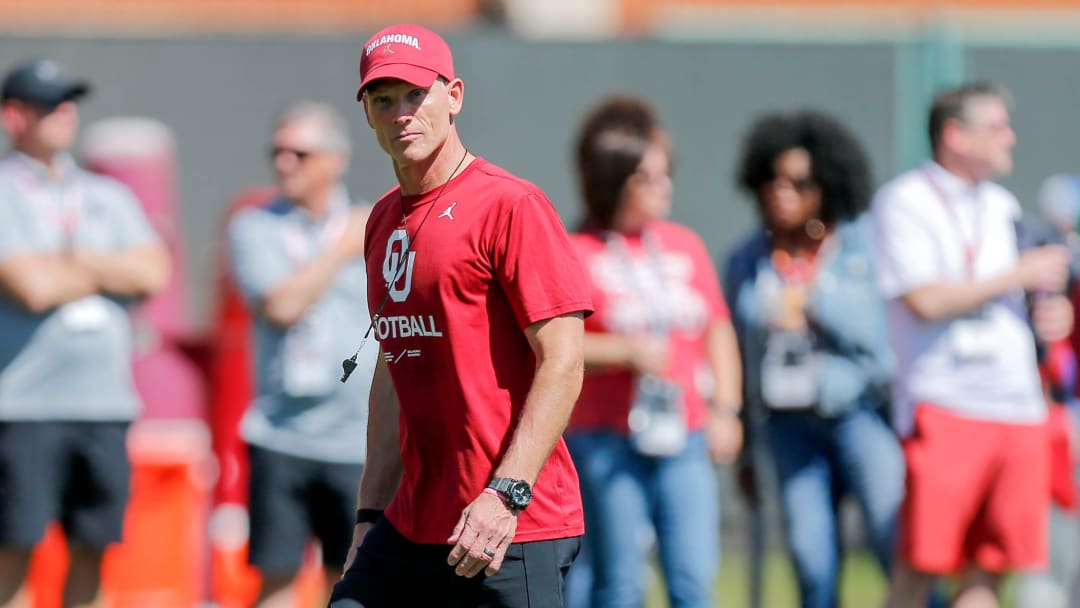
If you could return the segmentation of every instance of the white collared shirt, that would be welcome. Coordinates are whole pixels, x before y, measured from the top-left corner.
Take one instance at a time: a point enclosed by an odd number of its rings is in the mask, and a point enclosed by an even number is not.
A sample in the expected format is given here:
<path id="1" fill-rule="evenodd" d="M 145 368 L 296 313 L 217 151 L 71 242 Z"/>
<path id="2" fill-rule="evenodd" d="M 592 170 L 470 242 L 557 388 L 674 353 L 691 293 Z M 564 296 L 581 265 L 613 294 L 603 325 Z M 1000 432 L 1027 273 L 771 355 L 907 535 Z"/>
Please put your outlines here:
<path id="1" fill-rule="evenodd" d="M 1046 415 L 1036 363 L 1035 350 L 1022 292 L 1018 291 L 1000 297 L 983 307 L 984 327 L 994 345 L 992 356 L 969 361 L 956 356 L 949 337 L 959 319 L 929 322 L 918 319 L 900 298 L 916 288 L 941 282 L 991 278 L 1006 273 L 1015 266 L 1018 256 L 1014 223 L 1021 213 L 1017 199 L 1000 185 L 985 181 L 972 186 L 933 162 L 894 178 L 879 190 L 872 204 L 877 261 L 876 268 L 879 287 L 886 301 L 890 338 L 899 365 L 894 385 L 893 424 L 902 437 L 911 433 L 915 404 L 928 402 L 969 418 L 1014 423 L 1039 423 Z"/>

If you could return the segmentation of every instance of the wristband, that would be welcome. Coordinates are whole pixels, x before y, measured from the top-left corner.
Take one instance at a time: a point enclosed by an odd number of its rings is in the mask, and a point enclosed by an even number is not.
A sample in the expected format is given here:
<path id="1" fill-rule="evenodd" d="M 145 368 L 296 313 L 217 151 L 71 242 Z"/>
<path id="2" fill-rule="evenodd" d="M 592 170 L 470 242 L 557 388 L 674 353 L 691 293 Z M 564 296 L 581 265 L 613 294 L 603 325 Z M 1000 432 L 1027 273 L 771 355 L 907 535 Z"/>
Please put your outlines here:
<path id="1" fill-rule="evenodd" d="M 370 508 L 361 508 L 356 511 L 356 524 L 374 523 L 383 515 L 383 510 Z"/>
<path id="2" fill-rule="evenodd" d="M 503 494 L 494 489 L 490 487 L 485 487 L 483 493 L 492 495 L 497 497 L 505 503 L 507 502 Z"/>

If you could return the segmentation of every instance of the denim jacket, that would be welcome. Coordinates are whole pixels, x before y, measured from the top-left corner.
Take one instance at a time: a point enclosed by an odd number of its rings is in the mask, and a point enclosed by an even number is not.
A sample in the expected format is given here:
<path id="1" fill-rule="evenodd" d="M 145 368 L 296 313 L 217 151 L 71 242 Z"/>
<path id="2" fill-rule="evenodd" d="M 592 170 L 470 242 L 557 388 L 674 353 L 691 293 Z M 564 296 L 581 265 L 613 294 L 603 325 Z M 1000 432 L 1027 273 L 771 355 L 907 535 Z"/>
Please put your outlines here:
<path id="1" fill-rule="evenodd" d="M 839 416 L 860 407 L 882 407 L 887 404 L 889 383 L 894 369 L 893 356 L 888 341 L 884 304 L 876 288 L 872 263 L 871 227 L 865 217 L 837 225 L 834 235 L 835 244 L 825 256 L 812 286 L 806 310 L 821 362 L 816 413 L 828 417 Z M 745 402 L 755 416 L 765 415 L 762 399 L 761 370 L 769 328 L 766 322 L 759 280 L 769 274 L 776 275 L 771 260 L 771 249 L 764 230 L 757 230 L 734 248 L 728 256 L 723 290 L 731 308 L 743 361 Z"/>

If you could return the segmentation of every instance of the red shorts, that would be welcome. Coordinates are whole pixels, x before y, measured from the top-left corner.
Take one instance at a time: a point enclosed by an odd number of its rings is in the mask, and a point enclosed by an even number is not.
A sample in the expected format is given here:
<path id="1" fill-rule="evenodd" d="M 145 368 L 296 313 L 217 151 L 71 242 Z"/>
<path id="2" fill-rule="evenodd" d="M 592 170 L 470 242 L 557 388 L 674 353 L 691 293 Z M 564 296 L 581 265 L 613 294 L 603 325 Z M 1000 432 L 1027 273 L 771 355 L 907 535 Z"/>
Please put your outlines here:
<path id="1" fill-rule="evenodd" d="M 1041 568 L 1047 564 L 1050 502 L 1049 481 L 1049 441 L 1046 426 L 1011 424 L 961 418 L 940 407 L 920 403 L 916 409 L 914 434 L 902 443 L 907 463 L 906 493 L 902 509 L 898 550 L 901 558 L 917 571 L 942 575 L 957 573 L 972 563 L 989 572 Z"/>

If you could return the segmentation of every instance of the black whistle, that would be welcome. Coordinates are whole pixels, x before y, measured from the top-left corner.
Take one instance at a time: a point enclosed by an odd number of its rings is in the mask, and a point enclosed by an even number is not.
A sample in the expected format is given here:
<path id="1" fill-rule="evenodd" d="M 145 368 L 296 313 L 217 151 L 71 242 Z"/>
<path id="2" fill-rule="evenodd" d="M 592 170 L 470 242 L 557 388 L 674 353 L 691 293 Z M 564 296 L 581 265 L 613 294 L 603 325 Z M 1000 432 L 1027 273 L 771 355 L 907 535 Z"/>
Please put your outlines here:
<path id="1" fill-rule="evenodd" d="M 339 382 L 345 383 L 356 368 L 357 366 L 357 355 L 355 354 L 349 358 L 342 361 L 343 372 Z"/>

